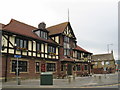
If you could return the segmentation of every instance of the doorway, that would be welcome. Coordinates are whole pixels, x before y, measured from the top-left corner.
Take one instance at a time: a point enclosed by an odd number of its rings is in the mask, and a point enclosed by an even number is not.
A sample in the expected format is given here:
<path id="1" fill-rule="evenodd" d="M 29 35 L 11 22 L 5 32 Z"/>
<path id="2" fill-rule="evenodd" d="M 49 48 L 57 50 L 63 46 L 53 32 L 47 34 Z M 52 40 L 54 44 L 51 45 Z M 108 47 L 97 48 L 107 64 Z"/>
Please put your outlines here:
<path id="1" fill-rule="evenodd" d="M 72 64 L 68 64 L 67 73 L 68 75 L 72 75 Z"/>

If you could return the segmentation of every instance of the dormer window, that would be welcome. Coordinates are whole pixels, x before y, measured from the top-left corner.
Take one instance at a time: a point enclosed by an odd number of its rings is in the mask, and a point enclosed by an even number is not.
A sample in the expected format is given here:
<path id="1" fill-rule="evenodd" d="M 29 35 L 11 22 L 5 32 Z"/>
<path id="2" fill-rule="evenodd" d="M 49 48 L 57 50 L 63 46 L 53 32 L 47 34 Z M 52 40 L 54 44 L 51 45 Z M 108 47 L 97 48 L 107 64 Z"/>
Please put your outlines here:
<path id="1" fill-rule="evenodd" d="M 48 39 L 48 32 L 45 27 L 46 27 L 46 24 L 43 22 L 41 22 L 38 26 L 39 29 L 38 30 L 34 30 L 35 33 L 40 37 L 44 39 Z"/>
<path id="2" fill-rule="evenodd" d="M 41 31 L 40 32 L 40 37 L 46 39 L 48 38 L 48 36 L 47 32 Z"/>
<path id="3" fill-rule="evenodd" d="M 44 31 L 40 30 L 34 32 L 40 37 L 46 39 L 48 39 L 48 33 Z"/>

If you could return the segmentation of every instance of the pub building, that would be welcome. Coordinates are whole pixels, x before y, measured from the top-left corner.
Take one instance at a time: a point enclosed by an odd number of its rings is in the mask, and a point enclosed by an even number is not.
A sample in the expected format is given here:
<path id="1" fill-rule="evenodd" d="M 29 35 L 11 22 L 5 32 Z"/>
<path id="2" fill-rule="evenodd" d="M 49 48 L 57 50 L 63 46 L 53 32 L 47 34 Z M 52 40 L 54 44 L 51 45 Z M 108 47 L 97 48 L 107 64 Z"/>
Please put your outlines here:
<path id="1" fill-rule="evenodd" d="M 91 69 L 92 65 L 88 62 L 91 60 L 91 55 L 93 54 L 85 50 L 79 46 L 77 44 L 76 38 L 72 28 L 70 24 L 70 22 L 66 22 L 64 23 L 63 23 L 49 27 L 46 29 L 50 32 L 49 37 L 50 37 L 56 42 L 60 45 L 59 50 L 60 54 L 59 52 L 59 63 L 61 64 L 59 64 L 61 68 L 60 72 L 58 72 L 58 75 L 62 77 L 69 75 L 81 76 L 85 76 L 90 74 L 91 73 Z"/>
<path id="2" fill-rule="evenodd" d="M 15 75 L 17 64 L 17 60 L 16 55 L 20 56 L 20 58 L 18 58 L 19 76 L 23 79 L 32 78 L 39 78 L 42 71 L 43 72 L 52 72 L 54 77 L 54 78 L 65 77 L 68 75 L 74 75 L 78 76 L 78 75 L 82 76 L 89 75 L 91 70 L 91 63 L 90 65 L 88 61 L 90 61 L 92 53 L 89 52 L 85 50 L 79 46 L 77 44 L 76 38 L 69 21 L 61 24 L 56 25 L 46 28 L 46 24 L 42 21 L 38 26 L 38 28 L 31 26 L 21 22 L 14 19 L 10 19 L 12 20 L 7 25 L 1 24 L 0 24 L 2 28 L 1 27 L 0 31 L 2 34 L 1 38 L 0 38 L 2 42 L 1 44 L 2 50 L 1 48 L 2 58 L 1 60 L 2 64 L 2 73 L 0 77 L 6 81 L 11 79 L 15 79 L 16 77 L 16 73 Z"/>

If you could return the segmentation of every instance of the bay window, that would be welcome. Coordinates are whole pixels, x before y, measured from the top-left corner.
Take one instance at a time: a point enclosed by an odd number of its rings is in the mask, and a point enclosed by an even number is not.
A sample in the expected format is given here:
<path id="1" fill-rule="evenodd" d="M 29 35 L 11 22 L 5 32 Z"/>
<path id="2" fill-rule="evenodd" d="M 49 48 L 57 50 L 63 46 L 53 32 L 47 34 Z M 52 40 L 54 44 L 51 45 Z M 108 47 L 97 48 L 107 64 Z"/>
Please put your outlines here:
<path id="1" fill-rule="evenodd" d="M 64 37 L 64 55 L 69 56 L 70 54 L 70 41 L 69 37 L 65 36 Z"/>

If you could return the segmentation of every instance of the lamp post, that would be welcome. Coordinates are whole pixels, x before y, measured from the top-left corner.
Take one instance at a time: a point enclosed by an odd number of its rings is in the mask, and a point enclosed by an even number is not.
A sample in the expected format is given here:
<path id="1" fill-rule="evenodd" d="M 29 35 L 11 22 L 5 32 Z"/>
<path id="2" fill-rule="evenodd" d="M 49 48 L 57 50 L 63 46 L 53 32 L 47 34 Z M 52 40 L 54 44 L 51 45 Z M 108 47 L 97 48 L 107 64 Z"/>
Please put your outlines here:
<path id="1" fill-rule="evenodd" d="M 74 59 L 74 66 L 73 75 L 73 79 L 75 82 L 75 78 L 76 68 L 76 63 Z"/>
<path id="2" fill-rule="evenodd" d="M 90 76 L 90 66 L 91 62 L 92 61 L 88 60 L 88 65 L 89 69 L 88 67 L 89 74 Z"/>
<path id="3" fill-rule="evenodd" d="M 107 44 L 107 49 L 109 54 L 109 46 L 114 44 Z"/>

